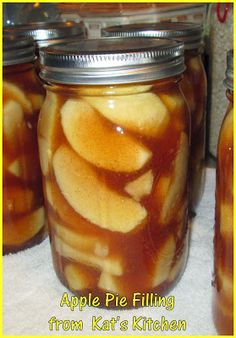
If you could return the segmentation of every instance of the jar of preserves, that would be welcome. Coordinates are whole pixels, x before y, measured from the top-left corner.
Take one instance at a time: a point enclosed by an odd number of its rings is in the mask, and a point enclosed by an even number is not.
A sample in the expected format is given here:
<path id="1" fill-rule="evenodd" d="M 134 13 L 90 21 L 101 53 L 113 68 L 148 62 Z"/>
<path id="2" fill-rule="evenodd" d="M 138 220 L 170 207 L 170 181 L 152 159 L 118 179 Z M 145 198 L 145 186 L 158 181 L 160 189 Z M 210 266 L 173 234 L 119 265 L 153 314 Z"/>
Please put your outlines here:
<path id="1" fill-rule="evenodd" d="M 42 183 L 38 152 L 37 133 L 37 128 L 38 116 L 43 100 L 43 90 L 34 69 L 34 61 L 35 57 L 33 40 L 28 38 L 11 37 L 4 37 L 3 50 L 3 159 L 3 253 L 15 252 L 32 246 L 42 241 L 46 234 L 43 201 Z"/>
<path id="2" fill-rule="evenodd" d="M 181 75 L 184 70 L 183 45 L 169 40 L 149 39 L 109 39 L 87 40 L 62 46 L 53 46 L 40 51 L 40 60 L 42 67 L 40 75 L 46 83 L 47 95 L 40 114 L 38 131 L 44 184 L 54 265 L 57 274 L 62 283 L 75 293 L 87 295 L 90 291 L 100 297 L 102 306 L 107 292 L 116 293 L 127 298 L 128 306 L 132 306 L 132 296 L 135 291 L 146 292 L 152 291 L 165 292 L 173 286 L 183 271 L 187 257 L 188 247 L 188 227 L 187 222 L 188 196 L 189 113 L 179 86 Z"/>
<path id="3" fill-rule="evenodd" d="M 201 198 L 203 191 L 205 179 L 205 147 L 206 113 L 206 103 L 207 87 L 205 71 L 202 60 L 203 45 L 202 40 L 202 26 L 196 23 L 180 22 L 163 22 L 161 23 L 144 23 L 109 27 L 102 30 L 102 35 L 112 37 L 118 36 L 127 37 L 152 37 L 176 39 L 184 43 L 186 69 L 184 73 L 183 79 L 180 83 L 181 88 L 187 101 L 191 115 L 191 144 L 190 167 L 190 205 L 193 215 Z"/>
<path id="4" fill-rule="evenodd" d="M 227 53 L 227 67 L 225 84 L 227 88 L 227 96 L 229 103 L 225 117 L 223 121 L 219 136 L 218 149 L 216 187 L 215 229 L 214 246 L 214 279 L 213 284 L 214 288 L 213 301 L 213 313 L 215 325 L 220 335 L 233 335 L 233 52 L 232 50 Z"/>
<path id="5" fill-rule="evenodd" d="M 219 2 L 215 3 L 208 4 L 208 13 L 206 23 L 206 29 L 208 34 L 206 34 L 206 55 L 208 63 L 208 98 L 208 105 L 207 112 L 208 110 L 207 125 L 207 149 L 212 159 L 216 160 L 217 154 L 217 146 L 220 130 L 224 116 L 225 108 L 227 105 L 227 98 L 222 88 L 222 84 L 224 80 L 224 71 L 218 71 L 226 69 L 226 56 L 227 51 L 233 48 L 234 25 L 233 4 L 229 2 L 223 3 Z"/>
<path id="6" fill-rule="evenodd" d="M 75 41 L 85 38 L 86 34 L 86 29 L 82 23 L 78 23 L 71 21 L 65 22 L 37 22 L 26 24 L 22 24 L 11 26 L 4 26 L 4 34 L 6 35 L 13 34 L 17 36 L 23 36 L 30 37 L 34 39 L 36 45 L 36 49 L 35 51 L 37 58 L 35 63 L 36 67 L 36 72 L 39 73 L 40 69 L 38 59 L 39 49 L 46 47 L 50 45 L 64 43 L 70 41 Z"/>
<path id="7" fill-rule="evenodd" d="M 68 39 L 76 39 L 85 37 L 86 32 L 83 23 L 77 23 L 73 21 L 68 21 L 66 22 L 36 22 L 25 24 L 20 24 L 12 26 L 4 26 L 4 33 L 5 35 L 9 34 L 13 34 L 19 36 L 25 36 L 32 37 L 36 44 L 36 52 L 38 55 L 38 49 L 44 47 L 54 44 L 68 42 Z"/>

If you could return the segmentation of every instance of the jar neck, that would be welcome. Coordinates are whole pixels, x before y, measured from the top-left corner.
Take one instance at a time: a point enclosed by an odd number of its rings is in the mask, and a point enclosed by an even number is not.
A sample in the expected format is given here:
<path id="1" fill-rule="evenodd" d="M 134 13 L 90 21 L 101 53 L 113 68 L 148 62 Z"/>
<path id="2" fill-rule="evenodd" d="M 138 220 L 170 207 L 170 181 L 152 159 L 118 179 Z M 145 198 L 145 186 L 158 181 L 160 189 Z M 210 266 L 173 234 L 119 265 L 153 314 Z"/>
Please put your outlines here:
<path id="1" fill-rule="evenodd" d="M 186 50 L 184 52 L 185 57 L 188 58 L 198 56 L 200 56 L 202 53 L 203 55 L 204 49 L 202 46 L 197 48 Z"/>
<path id="2" fill-rule="evenodd" d="M 3 70 L 4 74 L 12 73 L 16 72 L 14 73 L 25 72 L 31 70 L 33 67 L 34 69 L 34 62 L 30 62 L 28 63 L 20 64 L 5 66 L 4 65 Z"/>
<path id="3" fill-rule="evenodd" d="M 139 82 L 123 84 L 119 84 L 95 85 L 73 84 L 74 85 L 66 84 L 62 84 L 50 82 L 46 82 L 44 85 L 44 89 L 51 91 L 57 91 L 74 92 L 79 91 L 86 92 L 86 90 L 96 92 L 96 90 L 99 90 L 99 93 L 103 92 L 103 95 L 117 95 L 117 88 L 121 88 L 118 90 L 119 94 L 122 92 L 125 94 L 126 88 L 142 86 L 146 87 L 148 91 L 152 87 L 172 87 L 178 85 L 184 75 L 180 74 L 182 75 L 178 75 L 163 79 L 156 80 L 144 82 Z"/>

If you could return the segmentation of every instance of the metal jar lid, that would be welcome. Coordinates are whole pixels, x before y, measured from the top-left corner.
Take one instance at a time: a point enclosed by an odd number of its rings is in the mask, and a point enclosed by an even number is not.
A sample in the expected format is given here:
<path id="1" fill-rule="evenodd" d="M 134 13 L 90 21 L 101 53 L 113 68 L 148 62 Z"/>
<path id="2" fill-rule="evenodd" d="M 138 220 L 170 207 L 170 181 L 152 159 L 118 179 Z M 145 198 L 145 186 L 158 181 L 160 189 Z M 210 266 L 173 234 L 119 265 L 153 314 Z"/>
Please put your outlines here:
<path id="1" fill-rule="evenodd" d="M 133 24 L 114 26 L 103 28 L 101 31 L 102 36 L 107 37 L 149 37 L 162 38 L 175 39 L 184 42 L 184 48 L 188 50 L 201 47 L 203 43 L 202 42 L 203 29 L 200 24 L 185 22 L 163 22 L 161 23 L 147 23 Z"/>
<path id="2" fill-rule="evenodd" d="M 229 50 L 227 53 L 227 65 L 226 74 L 225 72 L 226 77 L 224 81 L 224 85 L 229 89 L 233 91 L 233 50 Z"/>
<path id="3" fill-rule="evenodd" d="M 101 39 L 82 40 L 75 43 L 70 43 L 66 45 L 54 45 L 40 50 L 40 62 L 42 66 L 40 75 L 45 81 L 69 84 L 116 84 L 147 81 L 164 78 L 180 74 L 185 70 L 183 51 L 183 43 L 165 39 L 139 38 L 105 38 Z"/>
<path id="4" fill-rule="evenodd" d="M 49 22 L 51 23 L 38 22 L 27 24 L 11 26 L 4 27 L 4 35 L 9 33 L 14 34 L 18 36 L 29 36 L 33 38 L 37 44 L 38 48 L 47 46 L 53 44 L 60 43 L 61 41 L 65 41 L 65 39 L 78 37 L 83 38 L 85 35 L 85 28 L 81 23 L 77 23 L 72 21 L 66 22 Z"/>
<path id="5" fill-rule="evenodd" d="M 35 44 L 33 39 L 29 37 L 18 37 L 10 35 L 6 36 L 3 36 L 3 66 L 15 65 L 30 62 L 34 60 L 35 58 Z"/>

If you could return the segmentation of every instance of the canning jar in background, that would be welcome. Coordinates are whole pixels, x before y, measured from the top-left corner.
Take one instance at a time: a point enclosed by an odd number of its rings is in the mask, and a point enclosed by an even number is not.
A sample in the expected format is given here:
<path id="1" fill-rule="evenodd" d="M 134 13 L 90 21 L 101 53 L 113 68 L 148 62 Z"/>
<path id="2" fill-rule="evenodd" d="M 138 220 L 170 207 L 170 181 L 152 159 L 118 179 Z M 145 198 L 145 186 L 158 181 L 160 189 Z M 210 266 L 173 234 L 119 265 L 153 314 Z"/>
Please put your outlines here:
<path id="1" fill-rule="evenodd" d="M 13 34 L 17 36 L 21 36 L 32 37 L 36 44 L 36 54 L 38 57 L 39 48 L 41 48 L 55 44 L 58 44 L 85 38 L 86 34 L 85 26 L 81 23 L 77 23 L 72 21 L 65 22 L 35 22 L 26 24 L 22 24 L 11 26 L 4 26 L 4 35 Z M 37 61 L 37 70 L 39 73 L 39 66 Z"/>
<path id="2" fill-rule="evenodd" d="M 227 104 L 227 98 L 225 95 L 223 88 L 224 72 L 222 70 L 226 69 L 226 60 L 225 56 L 228 50 L 233 49 L 233 3 L 211 3 L 209 7 L 207 25 L 207 29 L 208 33 L 206 37 L 206 54 L 208 61 L 208 70 L 209 88 L 208 92 L 209 94 L 207 120 L 207 149 L 210 155 L 212 155 L 216 160 L 217 154 L 217 146 L 220 130 L 224 116 L 224 110 Z"/>
<path id="3" fill-rule="evenodd" d="M 195 212 L 197 206 L 201 198 L 203 191 L 205 179 L 205 131 L 206 127 L 205 123 L 206 115 L 206 97 L 207 87 L 205 71 L 202 61 L 203 44 L 202 43 L 202 25 L 185 22 L 162 22 L 164 23 L 148 24 L 149 23 L 108 27 L 102 30 L 102 36 L 109 36 L 135 37 L 139 36 L 176 39 L 184 43 L 186 71 L 184 73 L 183 79 L 180 84 L 189 107 L 191 115 L 191 144 L 190 167 L 190 203 L 191 211 Z"/>
<path id="4" fill-rule="evenodd" d="M 30 247 L 41 241 L 45 237 L 46 233 L 44 214 L 42 184 L 38 153 L 37 134 L 37 126 L 38 116 L 44 97 L 42 87 L 35 72 L 34 63 L 35 56 L 33 40 L 29 38 L 9 37 L 4 37 L 3 46 L 3 155 L 3 253 L 16 252 L 25 248 Z"/>
<path id="5" fill-rule="evenodd" d="M 207 5 L 204 3 L 163 3 L 145 2 L 128 3 L 130 2 L 122 3 L 109 2 L 97 3 L 86 2 L 80 3 L 71 3 L 66 2 L 57 4 L 62 19 L 65 20 L 68 18 L 71 20 L 82 20 L 87 28 L 88 38 L 101 38 L 101 29 L 111 26 L 118 25 L 140 23 L 150 23 L 175 21 L 186 21 L 199 23 L 203 23 L 205 19 Z"/>
<path id="6" fill-rule="evenodd" d="M 227 53 L 227 67 L 225 84 L 227 88 L 227 97 L 229 101 L 227 110 L 220 132 L 218 146 L 217 168 L 216 191 L 215 226 L 214 249 L 214 279 L 213 284 L 214 288 L 213 301 L 213 313 L 215 325 L 219 334 L 226 335 L 233 335 L 233 54 L 232 50 Z"/>
<path id="7" fill-rule="evenodd" d="M 77 294 L 96 293 L 102 301 L 106 292 L 112 292 L 127 297 L 130 306 L 133 291 L 147 292 L 155 290 L 161 293 L 167 292 L 176 282 L 184 269 L 188 250 L 188 227 L 187 223 L 188 195 L 189 118 L 189 113 L 179 87 L 179 82 L 184 69 L 183 44 L 167 40 L 138 39 L 109 39 L 89 40 L 63 46 L 53 46 L 40 51 L 40 60 L 42 64 L 41 77 L 46 81 L 47 95 L 41 111 L 38 130 L 42 168 L 54 266 L 60 281 Z"/>

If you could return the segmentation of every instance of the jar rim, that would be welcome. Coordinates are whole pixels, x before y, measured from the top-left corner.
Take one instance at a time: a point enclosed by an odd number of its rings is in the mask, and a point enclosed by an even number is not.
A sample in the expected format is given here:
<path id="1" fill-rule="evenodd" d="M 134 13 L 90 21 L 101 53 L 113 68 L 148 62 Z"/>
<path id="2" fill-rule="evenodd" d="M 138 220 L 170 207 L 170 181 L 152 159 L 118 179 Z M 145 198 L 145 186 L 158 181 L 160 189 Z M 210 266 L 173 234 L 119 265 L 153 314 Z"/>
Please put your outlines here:
<path id="1" fill-rule="evenodd" d="M 44 47 L 48 45 L 60 42 L 60 40 L 64 41 L 66 39 L 70 37 L 79 37 L 81 38 L 85 36 L 85 29 L 82 23 L 77 23 L 73 21 L 69 21 L 65 22 L 47 22 L 49 23 L 41 22 L 35 22 L 27 24 L 23 24 L 11 26 L 4 26 L 4 33 L 5 35 L 9 34 L 13 34 L 17 36 L 26 36 L 30 37 L 34 39 L 38 47 Z"/>
<path id="2" fill-rule="evenodd" d="M 39 53 L 41 66 L 42 66 L 40 74 L 43 80 L 71 84 L 114 84 L 121 83 L 140 82 L 163 78 L 183 73 L 185 69 L 183 53 L 183 43 L 165 39 L 148 38 L 104 38 L 100 39 L 95 39 L 83 40 L 63 45 L 56 45 L 41 49 Z"/>
<path id="3" fill-rule="evenodd" d="M 9 35 L 5 36 L 4 34 L 3 39 L 3 66 L 7 66 L 20 64 L 34 61 L 35 59 L 35 44 L 33 39 L 29 37 L 18 37 L 13 35 Z"/>
<path id="4" fill-rule="evenodd" d="M 184 49 L 188 50 L 198 48 L 203 45 L 203 26 L 200 24 L 188 22 L 158 22 L 156 23 L 139 23 L 107 27 L 102 29 L 101 32 L 102 36 L 107 37 L 144 37 L 163 38 L 174 39 L 180 41 L 184 43 Z"/>

